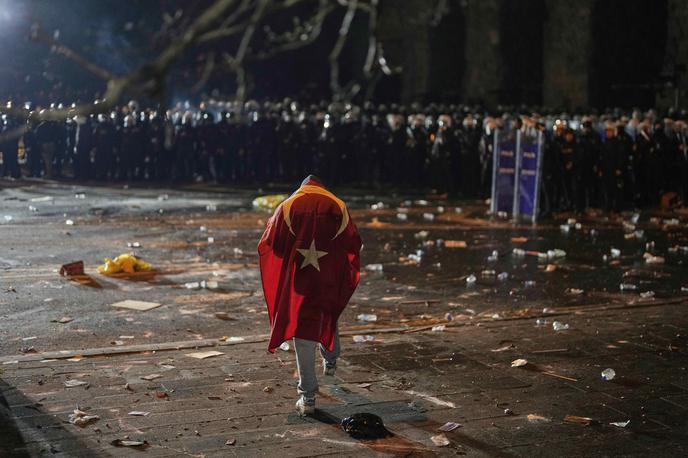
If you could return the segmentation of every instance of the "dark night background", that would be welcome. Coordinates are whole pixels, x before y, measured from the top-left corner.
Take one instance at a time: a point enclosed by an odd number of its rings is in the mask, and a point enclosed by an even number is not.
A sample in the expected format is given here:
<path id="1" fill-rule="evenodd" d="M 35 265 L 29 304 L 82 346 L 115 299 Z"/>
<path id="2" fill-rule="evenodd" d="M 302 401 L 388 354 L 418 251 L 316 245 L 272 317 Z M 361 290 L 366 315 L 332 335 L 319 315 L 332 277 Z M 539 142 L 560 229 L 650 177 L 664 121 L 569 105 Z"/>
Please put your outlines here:
<path id="1" fill-rule="evenodd" d="M 449 0 L 449 9 L 437 25 L 417 24 L 410 20 L 433 2 L 410 0 L 382 0 L 380 7 L 378 38 L 384 44 L 389 65 L 403 67 L 403 74 L 383 77 L 373 95 L 378 102 L 410 101 L 474 102 L 512 104 L 610 107 L 653 107 L 659 99 L 673 97 L 666 83 L 680 83 L 685 72 L 668 47 L 671 0 L 615 0 L 571 2 L 549 0 L 489 0 L 485 1 Z M 0 59 L 0 98 L 40 103 L 86 101 L 103 91 L 103 84 L 74 64 L 50 52 L 46 45 L 27 40 L 31 24 L 39 22 L 48 33 L 59 29 L 59 39 L 109 69 L 124 75 L 155 55 L 168 42 L 158 32 L 163 24 L 162 13 L 174 14 L 179 7 L 191 18 L 211 1 L 79 0 L 0 0 Z M 252 83 L 251 98 L 277 98 L 292 96 L 315 100 L 329 97 L 327 56 L 332 46 L 343 12 L 342 8 L 327 18 L 322 35 L 313 45 L 249 66 Z M 236 41 L 229 40 L 195 48 L 174 68 L 168 95 L 172 102 L 187 99 L 197 100 L 207 96 L 231 97 L 234 89 L 233 76 L 219 71 L 197 92 L 189 90 L 198 79 L 208 52 L 236 46 Z M 587 81 L 579 98 L 548 100 L 547 56 L 559 53 L 582 53 L 583 67 L 565 73 Z M 340 59 L 342 84 L 360 75 L 367 47 L 367 17 L 362 12 L 355 17 L 350 36 Z M 552 16 L 560 5 L 573 10 L 586 9 L 583 25 L 574 23 L 570 26 L 587 29 L 585 50 L 565 49 L 567 30 L 561 30 L 561 41 L 553 43 L 546 35 L 547 25 L 557 33 L 558 25 Z M 269 20 L 276 31 L 290 26 L 293 11 Z M 492 67 L 484 69 L 474 56 L 492 53 Z M 307 4 L 294 11 L 305 17 L 315 4 Z M 494 14 L 486 15 L 480 10 L 492 5 Z M 475 76 L 471 85 L 466 82 L 470 70 Z M 673 3 L 680 9 L 688 8 L 684 2 Z M 492 50 L 482 51 L 481 46 L 493 46 Z"/>

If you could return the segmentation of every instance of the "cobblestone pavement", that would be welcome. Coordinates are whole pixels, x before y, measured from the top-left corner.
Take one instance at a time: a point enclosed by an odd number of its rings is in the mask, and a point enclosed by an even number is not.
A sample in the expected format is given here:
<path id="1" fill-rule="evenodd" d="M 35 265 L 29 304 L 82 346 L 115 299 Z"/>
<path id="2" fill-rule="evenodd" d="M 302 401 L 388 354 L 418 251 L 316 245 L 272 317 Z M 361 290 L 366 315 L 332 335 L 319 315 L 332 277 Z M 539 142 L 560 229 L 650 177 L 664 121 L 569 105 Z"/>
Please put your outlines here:
<path id="1" fill-rule="evenodd" d="M 250 210 L 252 191 L 113 189 L 37 182 L 0 190 L 1 216 L 14 216 L 0 224 L 0 420 L 0 456 L 594 456 L 686 456 L 688 445 L 688 408 L 686 268 L 681 247 L 687 245 L 685 216 L 651 214 L 617 216 L 587 214 L 578 230 L 567 216 L 536 228 L 486 220 L 482 203 L 463 203 L 460 213 L 447 203 L 410 202 L 407 221 L 396 218 L 401 199 L 386 199 L 391 208 L 369 209 L 379 199 L 355 194 L 347 197 L 366 244 L 362 262 L 383 265 L 383 273 L 368 271 L 342 320 L 343 354 L 336 377 L 322 377 L 316 416 L 304 419 L 295 415 L 295 365 L 293 351 L 265 352 L 267 327 L 254 250 L 267 215 Z M 156 275 L 128 278 L 101 277 L 95 270 L 98 261 L 131 250 L 156 266 Z M 377 440 L 354 440 L 339 429 L 339 420 L 357 411 L 381 415 L 393 437 Z M 56 274 L 61 263 L 84 259 L 89 277 L 71 281 Z M 109 304 L 126 299 L 154 300 L 162 306 L 145 312 L 116 309 Z M 100 417 L 82 428 L 68 422 L 75 408 Z M 559 247 L 567 256 L 538 262 L 538 254 Z M 218 281 L 216 289 L 187 289 L 186 282 Z M 115 447 L 113 440 L 145 440 L 141 448 Z M 221 355 L 196 360 L 189 353 L 217 350 Z M 644 262 L 645 251 L 664 258 L 663 265 Z M 373 342 L 355 343 L 353 335 L 374 335 Z M 361 313 L 378 315 L 375 323 L 356 320 Z M 438 431 L 448 421 L 462 425 L 450 432 Z M 612 367 L 617 375 L 607 382 L 599 374 Z M 636 291 L 619 291 L 619 283 L 635 284 Z M 626 236 L 639 230 L 645 231 L 640 241 Z M 516 359 L 528 360 L 524 366 L 511 367 Z M 555 332 L 554 320 L 569 328 Z M 511 252 L 519 247 L 528 252 L 522 257 Z M 509 274 L 507 281 L 495 278 L 502 271 Z M 66 381 L 85 382 L 68 388 Z M 136 240 L 141 248 L 126 247 Z M 419 265 L 410 254 L 421 255 Z M 475 284 L 465 281 L 473 273 Z"/>

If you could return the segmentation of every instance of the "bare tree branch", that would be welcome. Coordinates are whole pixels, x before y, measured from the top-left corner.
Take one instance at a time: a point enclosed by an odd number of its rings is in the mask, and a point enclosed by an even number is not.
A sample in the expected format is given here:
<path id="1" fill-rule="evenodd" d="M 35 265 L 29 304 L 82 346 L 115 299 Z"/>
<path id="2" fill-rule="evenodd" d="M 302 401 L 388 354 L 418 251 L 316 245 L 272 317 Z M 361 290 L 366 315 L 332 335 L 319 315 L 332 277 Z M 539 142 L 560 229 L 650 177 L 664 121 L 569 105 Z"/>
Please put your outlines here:
<path id="1" fill-rule="evenodd" d="M 341 94 L 341 87 L 339 81 L 339 64 L 338 60 L 342 50 L 347 40 L 351 24 L 357 10 L 358 0 L 349 0 L 346 13 L 343 18 L 339 31 L 337 40 L 328 58 L 330 66 L 330 87 L 334 96 Z"/>
<path id="2" fill-rule="evenodd" d="M 48 35 L 38 28 L 33 28 L 31 35 L 31 39 L 35 41 L 43 43 L 49 46 L 53 52 L 73 61 L 85 69 L 103 80 L 107 81 L 115 78 L 115 75 L 109 71 L 90 61 L 75 51 Z"/>
<path id="3" fill-rule="evenodd" d="M 364 76 L 369 79 L 372 75 L 372 69 L 377 51 L 377 14 L 378 0 L 371 0 L 371 8 L 369 12 L 368 39 L 368 48 L 365 63 L 363 69 Z"/>

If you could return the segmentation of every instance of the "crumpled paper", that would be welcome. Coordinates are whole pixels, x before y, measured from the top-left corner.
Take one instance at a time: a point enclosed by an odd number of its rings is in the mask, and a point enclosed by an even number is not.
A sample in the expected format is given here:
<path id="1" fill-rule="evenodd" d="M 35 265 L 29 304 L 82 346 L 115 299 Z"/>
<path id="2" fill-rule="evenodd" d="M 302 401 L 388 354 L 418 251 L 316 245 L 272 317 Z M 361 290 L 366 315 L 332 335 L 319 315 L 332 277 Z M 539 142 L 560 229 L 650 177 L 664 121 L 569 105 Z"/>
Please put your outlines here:
<path id="1" fill-rule="evenodd" d="M 104 275 L 110 275 L 120 273 L 132 274 L 136 272 L 144 272 L 153 270 L 153 266 L 150 264 L 128 253 L 124 253 L 113 259 L 107 258 L 104 259 L 104 264 L 98 267 L 99 272 Z"/>

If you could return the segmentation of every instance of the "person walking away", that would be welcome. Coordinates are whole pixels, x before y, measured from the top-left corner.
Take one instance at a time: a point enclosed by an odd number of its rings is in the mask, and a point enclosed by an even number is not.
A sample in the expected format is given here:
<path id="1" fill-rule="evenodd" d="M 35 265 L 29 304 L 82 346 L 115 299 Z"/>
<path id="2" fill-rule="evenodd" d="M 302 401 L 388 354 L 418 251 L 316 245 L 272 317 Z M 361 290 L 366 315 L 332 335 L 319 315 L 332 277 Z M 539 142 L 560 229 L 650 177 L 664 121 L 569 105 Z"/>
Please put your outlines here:
<path id="1" fill-rule="evenodd" d="M 273 352 L 284 342 L 293 338 L 299 376 L 297 391 L 300 396 L 296 404 L 296 410 L 301 416 L 314 413 L 318 382 L 315 372 L 315 349 L 319 345 L 324 364 L 324 375 L 333 376 L 340 351 L 337 322 L 358 284 L 360 276 L 360 258 L 361 240 L 357 229 L 348 212 L 345 203 L 325 188 L 319 178 L 309 174 L 298 190 L 276 208 L 258 245 L 263 291 L 268 310 L 271 330 L 268 351 Z"/>

